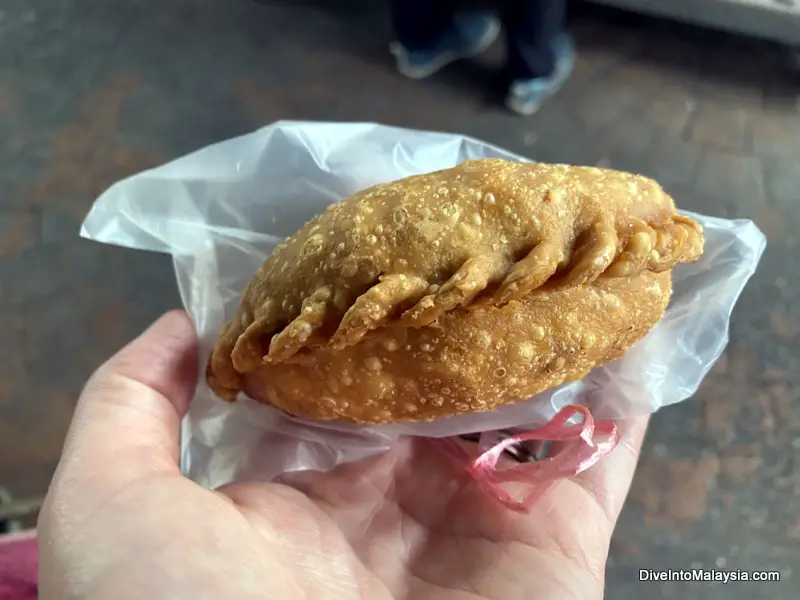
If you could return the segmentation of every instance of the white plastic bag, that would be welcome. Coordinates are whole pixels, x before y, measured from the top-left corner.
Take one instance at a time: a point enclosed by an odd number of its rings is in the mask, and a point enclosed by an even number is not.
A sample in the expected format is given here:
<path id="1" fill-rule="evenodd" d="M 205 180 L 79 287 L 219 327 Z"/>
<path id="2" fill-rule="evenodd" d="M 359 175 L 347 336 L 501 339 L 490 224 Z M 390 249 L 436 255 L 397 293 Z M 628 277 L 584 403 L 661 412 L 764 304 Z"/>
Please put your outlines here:
<path id="1" fill-rule="evenodd" d="M 195 397 L 183 425 L 181 465 L 187 475 L 209 488 L 242 479 L 271 479 L 282 473 L 302 469 L 324 470 L 389 449 L 400 434 L 440 437 L 543 424 L 568 404 L 585 404 L 598 419 L 635 416 L 690 398 L 727 343 L 730 313 L 742 289 L 754 271 L 765 247 L 765 237 L 751 221 L 721 219 L 692 214 L 705 228 L 706 250 L 700 261 L 674 269 L 674 296 L 663 320 L 619 360 L 594 370 L 585 378 L 487 414 L 462 415 L 428 423 L 366 427 L 303 421 L 243 397 L 233 405 L 215 399 L 202 378 L 206 359 L 224 323 L 233 316 L 245 284 L 280 240 L 290 235 L 329 204 L 373 184 L 453 166 L 467 159 L 489 157 L 529 160 L 477 140 L 458 135 L 408 130 L 371 124 L 279 122 L 251 134 L 220 143 L 115 184 L 97 200 L 82 227 L 81 236 L 101 242 L 172 254 L 183 303 L 194 321 L 201 341 L 201 375 Z"/>

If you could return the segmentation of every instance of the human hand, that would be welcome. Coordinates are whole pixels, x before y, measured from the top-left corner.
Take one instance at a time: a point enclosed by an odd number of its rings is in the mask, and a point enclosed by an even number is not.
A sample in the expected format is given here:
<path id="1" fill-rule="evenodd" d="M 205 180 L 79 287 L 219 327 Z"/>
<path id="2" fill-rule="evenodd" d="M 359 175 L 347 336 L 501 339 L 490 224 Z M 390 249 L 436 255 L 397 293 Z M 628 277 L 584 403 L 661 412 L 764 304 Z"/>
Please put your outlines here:
<path id="1" fill-rule="evenodd" d="M 89 381 L 79 400 L 61 459 L 39 519 L 41 599 L 207 598 L 354 599 L 422 598 L 427 599 L 590 599 L 603 597 L 605 565 L 611 534 L 628 490 L 648 420 L 620 421 L 621 441 L 618 447 L 591 469 L 550 489 L 527 516 L 496 505 L 426 441 L 407 439 L 391 452 L 323 474 L 308 472 L 285 476 L 280 483 L 242 483 L 209 491 L 180 475 L 178 432 L 196 383 L 197 356 L 194 329 L 184 312 L 169 313 L 99 369 Z"/>

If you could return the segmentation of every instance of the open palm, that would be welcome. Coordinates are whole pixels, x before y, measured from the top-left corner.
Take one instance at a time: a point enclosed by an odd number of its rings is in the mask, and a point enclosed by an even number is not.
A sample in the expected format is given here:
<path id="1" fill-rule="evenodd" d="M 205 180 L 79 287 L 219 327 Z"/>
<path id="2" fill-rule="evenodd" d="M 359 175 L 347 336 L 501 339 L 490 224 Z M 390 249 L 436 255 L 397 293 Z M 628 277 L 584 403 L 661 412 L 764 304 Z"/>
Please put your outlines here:
<path id="1" fill-rule="evenodd" d="M 191 398 L 196 366 L 194 333 L 184 313 L 170 313 L 96 372 L 80 399 L 62 458 L 40 518 L 40 598 L 370 598 L 474 599 L 479 598 L 602 598 L 606 555 L 612 531 L 630 483 L 647 421 L 621 422 L 622 441 L 614 452 L 588 471 L 551 489 L 528 514 L 518 514 L 496 504 L 424 439 L 406 439 L 390 452 L 325 473 L 304 472 L 285 476 L 281 483 L 234 484 L 209 492 L 180 475 L 178 468 L 178 424 Z"/>

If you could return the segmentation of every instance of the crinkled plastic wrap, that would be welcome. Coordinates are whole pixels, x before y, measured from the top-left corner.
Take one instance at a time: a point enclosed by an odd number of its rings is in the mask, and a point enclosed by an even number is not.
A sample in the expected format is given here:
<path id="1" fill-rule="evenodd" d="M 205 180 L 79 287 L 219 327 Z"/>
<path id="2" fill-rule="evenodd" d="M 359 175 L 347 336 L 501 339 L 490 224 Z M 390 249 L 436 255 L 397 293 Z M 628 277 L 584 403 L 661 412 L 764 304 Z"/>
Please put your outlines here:
<path id="1" fill-rule="evenodd" d="M 279 122 L 248 135 L 223 142 L 117 183 L 98 199 L 83 224 L 82 235 L 99 242 L 172 254 L 182 300 L 199 333 L 203 374 L 206 359 L 224 323 L 234 315 L 242 289 L 276 245 L 328 205 L 372 184 L 451 167 L 467 159 L 490 157 L 529 160 L 483 142 L 459 135 L 409 130 L 371 124 Z M 284 472 L 305 469 L 324 470 L 389 449 L 400 435 L 444 437 L 509 428 L 541 426 L 568 404 L 586 405 L 597 419 L 628 417 L 652 412 L 691 397 L 728 342 L 729 317 L 741 290 L 753 273 L 765 247 L 765 237 L 751 221 L 722 219 L 689 213 L 705 227 L 706 249 L 700 261 L 674 269 L 674 295 L 663 319 L 620 359 L 596 369 L 584 378 L 490 413 L 462 415 L 426 423 L 365 427 L 297 420 L 244 397 L 231 405 L 215 398 L 201 377 L 182 431 L 181 469 L 193 479 L 208 487 L 242 479 L 271 479 Z M 692 198 L 676 198 L 681 206 L 691 205 Z"/>

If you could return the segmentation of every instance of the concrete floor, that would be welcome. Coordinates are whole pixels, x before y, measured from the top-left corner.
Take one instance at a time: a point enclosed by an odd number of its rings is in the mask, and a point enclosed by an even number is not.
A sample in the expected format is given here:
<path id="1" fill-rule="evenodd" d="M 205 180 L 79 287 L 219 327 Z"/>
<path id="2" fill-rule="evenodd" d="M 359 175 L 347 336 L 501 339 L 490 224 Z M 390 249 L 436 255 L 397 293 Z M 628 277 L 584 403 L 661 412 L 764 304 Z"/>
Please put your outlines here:
<path id="1" fill-rule="evenodd" d="M 581 55 L 575 74 L 558 98 L 529 120 L 504 113 L 493 87 L 502 53 L 499 44 L 480 62 L 453 67 L 428 82 L 411 82 L 394 74 L 386 50 L 388 25 L 376 2 L 337 2 L 335 11 L 304 2 L 177 0 L 161 3 L 114 0 L 90 3 L 67 0 L 5 0 L 0 7 L 0 343 L 0 483 L 19 497 L 43 492 L 55 466 L 76 396 L 90 371 L 164 310 L 179 304 L 169 258 L 93 244 L 77 238 L 79 224 L 96 195 L 119 178 L 219 140 L 244 133 L 276 119 L 369 120 L 412 127 L 464 132 L 540 160 L 605 165 L 658 177 L 683 207 L 713 215 L 753 218 L 770 239 L 762 264 L 735 310 L 730 347 L 695 399 L 659 413 L 654 419 L 633 490 L 614 539 L 608 573 L 608 598 L 797 598 L 789 582 L 791 568 L 800 565 L 800 463 L 800 309 L 797 259 L 800 218 L 800 114 L 797 86 L 781 68 L 776 49 L 764 44 L 605 11 L 582 9 L 573 21 Z M 701 566 L 783 570 L 781 584 L 638 584 L 638 568 Z"/>

